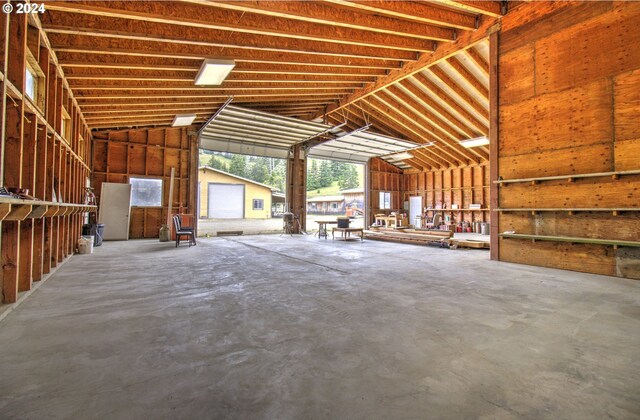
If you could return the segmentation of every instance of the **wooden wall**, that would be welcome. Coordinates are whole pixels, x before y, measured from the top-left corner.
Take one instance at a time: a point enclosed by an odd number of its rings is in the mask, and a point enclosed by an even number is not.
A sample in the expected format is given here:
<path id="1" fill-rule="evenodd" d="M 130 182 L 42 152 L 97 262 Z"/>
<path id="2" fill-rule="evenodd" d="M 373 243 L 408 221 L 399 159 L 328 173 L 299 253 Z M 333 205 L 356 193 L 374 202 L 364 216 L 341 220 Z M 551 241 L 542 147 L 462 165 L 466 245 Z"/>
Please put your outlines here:
<path id="1" fill-rule="evenodd" d="M 451 216 L 456 223 L 463 221 L 469 222 L 480 221 L 489 222 L 489 171 L 488 164 L 433 171 L 407 171 L 403 176 L 403 200 L 408 201 L 410 196 L 422 196 L 424 207 L 451 209 L 452 204 L 457 204 L 460 210 L 444 211 L 445 215 Z M 468 210 L 470 204 L 481 204 L 481 210 Z"/>
<path id="2" fill-rule="evenodd" d="M 132 207 L 131 213 L 129 238 L 133 239 L 142 238 L 159 238 L 159 229 L 166 221 L 168 208 L 171 167 L 175 168 L 173 199 L 173 213 L 177 213 L 180 205 L 184 207 L 184 214 L 196 214 L 198 155 L 197 136 L 188 134 L 190 129 L 186 128 L 159 128 L 112 131 L 95 133 L 93 139 L 93 171 L 92 178 L 98 204 L 99 202 L 102 182 L 128 183 L 130 177 L 140 177 L 159 178 L 163 180 L 163 207 Z"/>
<path id="3" fill-rule="evenodd" d="M 75 252 L 86 210 L 84 189 L 89 173 L 87 145 L 91 136 L 87 126 L 49 47 L 36 16 L 12 13 L 0 15 L 0 31 L 2 35 L 2 64 L 0 75 L 2 98 L 0 113 L 2 117 L 0 157 L 0 185 L 29 189 L 29 195 L 38 200 L 0 198 L 1 250 L 0 279 L 3 303 L 15 303 L 22 292 L 26 292 L 69 255 Z M 38 90 L 33 101 L 26 93 L 26 63 L 39 74 Z M 62 120 L 69 117 L 64 126 Z"/>
<path id="4" fill-rule="evenodd" d="M 533 2 L 519 7 L 504 18 L 499 43 L 499 174 L 504 180 L 640 170 L 640 18 L 640 2 L 614 2 L 539 3 Z M 596 177 L 500 184 L 498 200 L 501 209 L 549 209 L 536 212 L 526 211 L 501 212 L 499 232 L 511 230 L 526 234 L 638 241 L 640 237 L 640 175 L 608 175 Z M 500 260 L 640 279 L 640 248 L 514 239 L 500 239 Z M 569 208 L 605 208 L 613 211 L 561 211 Z M 637 208 L 635 211 L 614 212 L 621 208 Z"/>
<path id="5" fill-rule="evenodd" d="M 375 214 L 388 214 L 394 211 L 398 212 L 403 211 L 404 186 L 403 177 L 403 171 L 399 168 L 388 163 L 378 158 L 371 158 L 367 166 L 369 183 L 368 196 L 367 198 L 370 217 L 369 223 L 373 223 Z M 391 209 L 380 209 L 379 196 L 380 192 L 391 192 Z"/>

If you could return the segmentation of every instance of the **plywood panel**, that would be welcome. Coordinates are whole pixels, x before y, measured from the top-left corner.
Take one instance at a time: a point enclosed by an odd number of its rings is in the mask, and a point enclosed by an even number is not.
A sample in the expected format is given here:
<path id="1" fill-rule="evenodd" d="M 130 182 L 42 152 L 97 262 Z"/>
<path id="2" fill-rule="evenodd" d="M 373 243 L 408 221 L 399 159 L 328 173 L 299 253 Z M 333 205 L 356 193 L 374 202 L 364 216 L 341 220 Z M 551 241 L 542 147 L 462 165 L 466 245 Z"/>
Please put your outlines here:
<path id="1" fill-rule="evenodd" d="M 507 81 L 500 86 L 500 97 L 501 105 L 505 105 L 521 101 L 533 97 L 535 92 L 534 87 L 534 62 L 533 57 L 534 51 L 533 44 L 526 44 L 524 46 L 509 52 L 500 57 L 499 74 L 500 80 Z"/>
<path id="2" fill-rule="evenodd" d="M 131 208 L 131 216 L 130 220 L 129 237 L 132 238 L 143 238 L 144 220 L 144 208 L 135 208 Z"/>
<path id="3" fill-rule="evenodd" d="M 613 137 L 613 129 L 611 125 L 612 111 L 612 82 L 608 79 L 603 79 L 593 83 L 556 93 L 538 96 L 516 104 L 500 107 L 500 156 L 510 156 L 563 148 L 580 146 L 610 141 Z"/>
<path id="4" fill-rule="evenodd" d="M 557 150 L 530 153 L 501 158 L 499 163 L 500 175 L 505 179 L 511 179 L 587 173 L 607 172 L 613 170 L 612 154 L 612 143 L 602 143 L 593 145 L 578 147 L 569 147 Z"/>
<path id="5" fill-rule="evenodd" d="M 637 175 L 633 177 L 625 177 L 618 180 L 612 180 L 608 178 L 593 178 L 572 183 L 563 181 L 553 182 L 546 182 L 535 185 L 523 184 L 514 184 L 500 189 L 500 205 L 504 208 L 564 208 L 593 207 L 608 208 L 621 207 L 626 208 L 635 207 L 640 208 L 640 179 Z"/>
<path id="6" fill-rule="evenodd" d="M 535 53 L 536 90 L 538 94 L 557 91 L 623 72 L 633 70 L 640 67 L 640 48 L 630 47 L 640 45 L 640 32 L 636 29 L 640 15 L 640 2 L 630 2 L 626 4 L 615 4 L 613 13 L 606 13 L 540 40 L 536 42 Z"/>
<path id="7" fill-rule="evenodd" d="M 127 172 L 127 146 L 123 144 L 109 143 L 108 162 L 108 172 L 117 173 L 123 174 Z"/>
<path id="8" fill-rule="evenodd" d="M 640 138 L 631 140 L 619 141 L 615 141 L 615 171 L 625 171 L 640 170 Z M 638 120 L 638 121 L 640 125 L 640 120 Z"/>
<path id="9" fill-rule="evenodd" d="M 160 226 L 167 220 L 163 220 L 162 215 L 162 209 L 156 208 L 151 209 L 147 209 L 145 222 L 144 233 L 144 238 L 153 238 L 158 237 Z"/>
<path id="10" fill-rule="evenodd" d="M 640 138 L 640 68 L 631 72 L 617 76 L 614 80 L 615 107 L 614 116 L 616 141 Z"/>
<path id="11" fill-rule="evenodd" d="M 509 239 L 500 239 L 500 260 L 504 261 L 546 267 L 556 268 L 607 275 L 616 275 L 616 268 L 615 252 L 612 247 L 596 245 L 560 243 L 538 241 L 534 243 L 530 241 Z"/>
<path id="12" fill-rule="evenodd" d="M 146 160 L 146 147 L 136 146 L 129 146 L 129 172 L 136 174 L 145 174 Z"/>
<path id="13" fill-rule="evenodd" d="M 521 212 L 503 212 L 500 218 L 500 232 L 513 231 L 517 233 L 550 236 L 563 236 L 636 241 L 638 240 L 640 221 L 640 214 L 633 212 L 628 212 L 615 216 L 608 212 L 581 212 L 570 215 L 566 212 L 540 212 L 533 216 L 529 213 Z"/>
<path id="14" fill-rule="evenodd" d="M 164 176 L 164 149 L 149 147 L 151 148 L 147 148 L 147 152 L 146 157 L 147 161 L 147 174 L 149 175 Z"/>

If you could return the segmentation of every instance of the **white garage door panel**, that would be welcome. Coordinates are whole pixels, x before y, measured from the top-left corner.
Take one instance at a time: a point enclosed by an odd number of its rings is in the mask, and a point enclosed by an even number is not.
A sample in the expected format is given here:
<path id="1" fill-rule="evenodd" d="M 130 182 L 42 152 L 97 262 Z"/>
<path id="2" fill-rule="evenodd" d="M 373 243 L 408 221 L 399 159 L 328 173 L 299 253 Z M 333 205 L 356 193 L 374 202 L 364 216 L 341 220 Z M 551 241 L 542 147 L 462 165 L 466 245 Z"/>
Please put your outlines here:
<path id="1" fill-rule="evenodd" d="M 208 218 L 244 218 L 244 185 L 230 184 L 224 184 L 210 183 L 208 186 Z"/>

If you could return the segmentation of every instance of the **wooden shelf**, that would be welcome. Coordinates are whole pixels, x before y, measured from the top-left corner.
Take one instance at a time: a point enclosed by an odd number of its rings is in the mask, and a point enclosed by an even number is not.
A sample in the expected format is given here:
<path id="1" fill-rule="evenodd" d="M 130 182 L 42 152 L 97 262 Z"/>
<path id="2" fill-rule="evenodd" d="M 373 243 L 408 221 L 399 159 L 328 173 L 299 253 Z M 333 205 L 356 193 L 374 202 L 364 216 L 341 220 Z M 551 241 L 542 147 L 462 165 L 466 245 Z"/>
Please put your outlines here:
<path id="1" fill-rule="evenodd" d="M 4 197 L 0 197 L 0 221 L 4 220 L 11 221 L 19 221 L 31 218 L 36 219 L 45 217 L 60 216 L 89 212 L 93 212 L 97 210 L 97 206 L 93 205 L 89 205 L 68 203 L 59 203 L 36 200 L 27 200 Z"/>
<path id="2" fill-rule="evenodd" d="M 536 241 L 546 241 L 561 242 L 585 244 L 607 245 L 616 247 L 620 246 L 629 247 L 640 247 L 640 242 L 636 241 L 630 241 L 614 240 L 590 238 L 578 237 L 554 236 L 550 236 L 527 234 L 520 234 L 512 233 L 514 234 L 503 233 L 498 236 L 507 239 L 522 239 Z"/>
<path id="3" fill-rule="evenodd" d="M 7 93 L 9 96 L 17 100 L 21 100 L 23 99 L 22 94 L 15 86 L 10 80 L 5 78 L 4 81 L 6 87 Z"/>
<path id="4" fill-rule="evenodd" d="M 600 177 L 611 177 L 616 178 L 620 176 L 631 175 L 640 175 L 640 170 L 632 170 L 630 171 L 623 171 L 607 172 L 584 174 L 565 175 L 544 177 L 532 178 L 511 179 L 492 181 L 496 184 L 524 183 L 529 182 L 534 182 L 532 183 L 556 180 L 569 180 Z"/>
<path id="5" fill-rule="evenodd" d="M 483 208 L 479 209 L 427 209 L 427 212 L 432 211 L 451 212 L 465 212 L 484 211 L 491 211 L 490 209 L 486 208 Z"/>
<path id="6" fill-rule="evenodd" d="M 631 208 L 517 208 L 497 209 L 497 211 L 502 212 L 570 212 L 568 213 L 577 212 L 611 212 L 615 213 L 620 212 L 633 212 L 640 211 L 640 207 L 635 207 Z"/>

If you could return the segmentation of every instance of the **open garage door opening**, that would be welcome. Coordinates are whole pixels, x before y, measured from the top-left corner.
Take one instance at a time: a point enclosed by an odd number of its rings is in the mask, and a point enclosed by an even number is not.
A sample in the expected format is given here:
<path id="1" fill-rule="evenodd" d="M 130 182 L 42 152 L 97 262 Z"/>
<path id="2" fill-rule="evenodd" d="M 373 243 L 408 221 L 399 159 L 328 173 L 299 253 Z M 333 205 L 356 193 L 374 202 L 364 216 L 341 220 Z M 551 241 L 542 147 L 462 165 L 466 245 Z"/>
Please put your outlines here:
<path id="1" fill-rule="evenodd" d="M 318 230 L 318 221 L 328 221 L 337 222 L 337 218 L 349 218 L 351 227 L 365 228 L 365 165 L 356 163 L 332 160 L 309 158 L 307 162 L 307 196 L 306 200 L 307 230 Z"/>
<path id="2" fill-rule="evenodd" d="M 198 228 L 200 235 L 213 236 L 228 234 L 251 234 L 277 232 L 282 230 L 282 215 L 284 211 L 285 199 L 284 189 L 286 172 L 286 161 L 278 158 L 246 155 L 223 152 L 217 152 L 201 149 L 199 158 L 198 187 Z"/>

